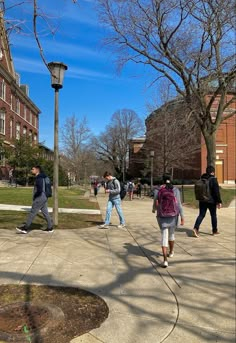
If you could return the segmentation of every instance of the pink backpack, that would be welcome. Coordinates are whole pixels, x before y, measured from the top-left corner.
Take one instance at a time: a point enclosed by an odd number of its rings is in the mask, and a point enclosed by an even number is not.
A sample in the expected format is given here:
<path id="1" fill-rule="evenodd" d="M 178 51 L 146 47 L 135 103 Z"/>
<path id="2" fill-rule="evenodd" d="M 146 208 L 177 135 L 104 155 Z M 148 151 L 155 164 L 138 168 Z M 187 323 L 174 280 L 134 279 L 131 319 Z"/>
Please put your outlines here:
<path id="1" fill-rule="evenodd" d="M 175 196 L 174 191 L 175 190 L 164 187 L 163 187 L 159 190 L 158 195 L 158 209 L 157 207 L 159 217 L 174 217 L 178 215 L 179 215 L 179 211 L 176 197 Z"/>

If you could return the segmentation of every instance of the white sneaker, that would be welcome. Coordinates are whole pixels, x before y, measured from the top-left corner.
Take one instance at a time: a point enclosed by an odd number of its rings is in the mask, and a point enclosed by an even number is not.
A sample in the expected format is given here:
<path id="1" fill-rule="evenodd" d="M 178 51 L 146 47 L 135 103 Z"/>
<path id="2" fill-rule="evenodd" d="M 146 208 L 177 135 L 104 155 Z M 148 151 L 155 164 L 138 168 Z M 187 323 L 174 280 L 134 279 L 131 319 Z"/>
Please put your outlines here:
<path id="1" fill-rule="evenodd" d="M 127 227 L 126 226 L 125 224 L 121 224 L 116 227 L 120 229 Z"/>
<path id="2" fill-rule="evenodd" d="M 162 268 L 167 268 L 168 266 L 168 261 L 163 261 L 161 265 Z"/>
<path id="3" fill-rule="evenodd" d="M 171 253 L 169 253 L 168 257 L 172 258 L 174 255 L 174 251 Z"/>
<path id="4" fill-rule="evenodd" d="M 28 230 L 24 227 L 26 226 L 18 226 L 17 228 L 16 226 L 16 230 L 24 234 L 27 234 L 28 232 Z"/>
<path id="5" fill-rule="evenodd" d="M 109 225 L 105 224 L 101 224 L 103 225 L 99 225 L 98 228 L 101 229 L 109 229 Z"/>

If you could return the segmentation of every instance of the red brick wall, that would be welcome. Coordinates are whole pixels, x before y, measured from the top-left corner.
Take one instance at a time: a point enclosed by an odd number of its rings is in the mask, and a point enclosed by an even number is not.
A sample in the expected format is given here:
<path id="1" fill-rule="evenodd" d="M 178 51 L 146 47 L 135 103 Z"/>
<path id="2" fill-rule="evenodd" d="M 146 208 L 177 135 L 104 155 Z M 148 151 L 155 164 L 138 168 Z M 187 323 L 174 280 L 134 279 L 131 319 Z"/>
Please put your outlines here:
<path id="1" fill-rule="evenodd" d="M 216 139 L 216 164 L 222 164 L 222 181 L 220 172 L 218 176 L 216 172 L 216 175 L 222 183 L 231 183 L 235 182 L 236 178 L 236 150 L 235 146 L 236 144 L 235 140 L 236 134 L 235 130 L 236 124 L 235 115 L 225 120 L 224 120 L 217 130 Z M 202 148 L 201 167 L 202 173 L 204 173 L 207 165 L 207 161 L 206 159 L 207 155 L 205 143 L 202 138 Z M 236 100 L 230 106 L 230 110 L 236 109 Z M 232 98 L 232 95 L 227 95 L 227 102 Z M 216 104 L 214 106 L 216 109 Z M 227 112 L 224 113 L 227 115 Z"/>

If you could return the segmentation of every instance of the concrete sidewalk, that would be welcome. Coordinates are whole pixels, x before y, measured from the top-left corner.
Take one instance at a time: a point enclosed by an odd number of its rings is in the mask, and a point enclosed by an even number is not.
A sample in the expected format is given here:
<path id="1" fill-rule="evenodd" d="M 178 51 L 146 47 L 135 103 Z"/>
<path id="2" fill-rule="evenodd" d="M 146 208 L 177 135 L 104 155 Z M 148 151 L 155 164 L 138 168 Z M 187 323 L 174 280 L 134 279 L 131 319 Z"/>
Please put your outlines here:
<path id="1" fill-rule="evenodd" d="M 33 231 L 27 235 L 18 234 L 13 230 L 0 230 L 0 284 L 16 284 L 29 283 L 78 287 L 86 289 L 101 296 L 109 306 L 109 317 L 100 327 L 85 335 L 72 339 L 72 343 L 157 343 L 161 342 L 176 343 L 235 342 L 235 207 L 218 210 L 219 229 L 221 233 L 218 237 L 211 235 L 209 215 L 206 217 L 201 227 L 201 238 L 192 238 L 191 229 L 199 211 L 185 207 L 185 225 L 176 231 L 175 257 L 169 260 L 169 266 L 166 270 L 159 266 L 162 260 L 160 244 L 160 232 L 157 226 L 155 215 L 151 213 L 152 199 L 136 199 L 132 201 L 122 201 L 128 229 L 117 229 L 118 219 L 114 211 L 110 229 L 101 230 L 96 227 L 76 230 L 55 230 L 52 235 L 39 231 Z M 98 201 L 104 217 L 107 198 L 102 194 L 98 194 Z"/>

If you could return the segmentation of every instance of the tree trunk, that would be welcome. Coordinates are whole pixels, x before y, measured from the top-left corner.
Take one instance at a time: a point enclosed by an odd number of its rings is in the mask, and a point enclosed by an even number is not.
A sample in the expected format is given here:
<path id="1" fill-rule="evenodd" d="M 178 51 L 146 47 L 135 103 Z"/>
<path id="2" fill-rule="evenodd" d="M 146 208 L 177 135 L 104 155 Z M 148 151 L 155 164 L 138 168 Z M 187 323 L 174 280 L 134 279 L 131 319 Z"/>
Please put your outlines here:
<path id="1" fill-rule="evenodd" d="M 215 166 L 216 156 L 216 131 L 210 132 L 208 131 L 210 130 L 202 130 L 206 146 L 207 152 L 207 166 Z"/>

